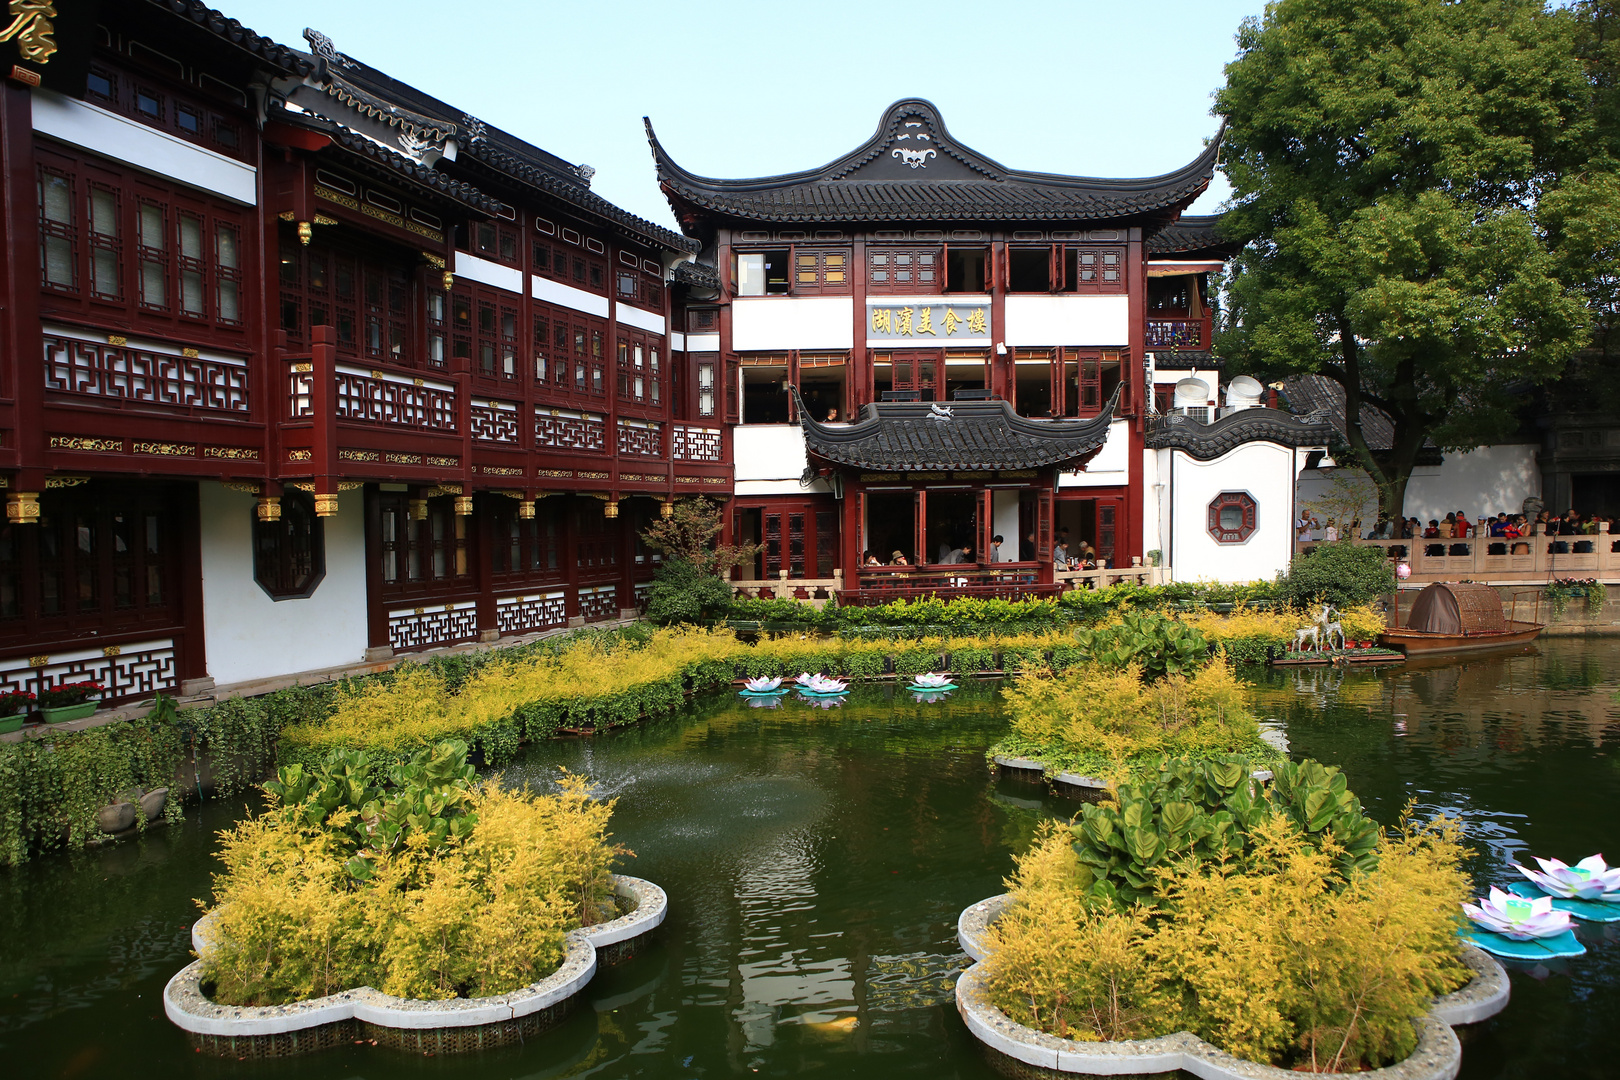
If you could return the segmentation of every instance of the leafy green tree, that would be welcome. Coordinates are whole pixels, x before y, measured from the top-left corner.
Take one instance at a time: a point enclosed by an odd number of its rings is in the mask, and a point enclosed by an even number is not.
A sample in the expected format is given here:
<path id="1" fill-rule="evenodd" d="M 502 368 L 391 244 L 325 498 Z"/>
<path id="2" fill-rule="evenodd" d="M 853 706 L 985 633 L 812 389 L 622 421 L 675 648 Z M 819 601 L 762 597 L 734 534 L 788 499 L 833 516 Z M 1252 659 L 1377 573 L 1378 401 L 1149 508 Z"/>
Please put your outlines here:
<path id="1" fill-rule="evenodd" d="M 1356 545 L 1346 539 L 1334 543 L 1318 545 L 1314 550 L 1294 556 L 1287 573 L 1278 581 L 1283 599 L 1292 606 L 1305 607 L 1319 603 L 1327 603 L 1343 609 L 1370 602 L 1396 589 L 1397 582 L 1389 560 L 1381 547 Z"/>
<path id="2" fill-rule="evenodd" d="M 695 622 L 718 611 L 731 601 L 731 590 L 725 579 L 733 567 L 753 559 L 758 550 L 758 544 L 727 545 L 714 543 L 724 524 L 720 505 L 702 497 L 675 502 L 669 517 L 658 519 L 641 533 L 646 545 L 668 556 L 657 573 L 648 597 L 648 619 L 663 624 Z"/>
<path id="3" fill-rule="evenodd" d="M 1512 433 L 1525 387 L 1556 376 L 1587 336 L 1587 305 L 1550 245 L 1540 214 L 1544 195 L 1589 154 L 1591 86 L 1576 53 L 1577 17 L 1531 0 L 1276 0 L 1259 19 L 1245 20 L 1215 110 L 1227 118 L 1224 167 L 1235 193 L 1225 230 L 1249 240 L 1229 274 L 1225 323 L 1216 348 L 1224 358 L 1265 377 L 1316 372 L 1345 389 L 1345 424 L 1350 451 L 1376 483 L 1383 512 L 1400 515 L 1411 471 L 1426 440 L 1445 450 L 1469 449 Z M 1362 428 L 1361 409 L 1370 403 L 1388 415 L 1394 424 L 1393 446 L 1373 449 Z"/>

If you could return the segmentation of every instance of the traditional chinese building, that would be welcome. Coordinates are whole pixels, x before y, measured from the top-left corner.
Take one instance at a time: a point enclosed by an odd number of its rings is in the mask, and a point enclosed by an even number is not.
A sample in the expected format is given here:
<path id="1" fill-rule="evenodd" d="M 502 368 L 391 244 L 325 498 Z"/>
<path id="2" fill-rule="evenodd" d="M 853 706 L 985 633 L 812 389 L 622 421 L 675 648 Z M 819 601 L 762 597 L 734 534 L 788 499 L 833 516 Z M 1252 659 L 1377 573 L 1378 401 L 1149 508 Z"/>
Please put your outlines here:
<path id="1" fill-rule="evenodd" d="M 306 52 L 278 44 L 191 0 L 140 0 L 95 6 L 58 0 L 8 41 L 0 73 L 4 298 L 0 306 L 0 471 L 8 517 L 0 537 L 0 686 L 15 689 L 86 677 L 108 683 L 112 700 L 314 669 L 419 649 L 620 616 L 636 607 L 655 568 L 637 533 L 678 495 L 731 491 L 730 440 L 718 417 L 698 418 L 700 396 L 667 332 L 672 300 L 704 277 L 674 271 L 699 245 L 610 204 L 591 191 L 591 169 L 557 158 L 347 56 L 313 32 Z"/>
<path id="2" fill-rule="evenodd" d="M 733 524 L 737 536 L 763 543 L 758 578 L 845 576 L 847 602 L 939 589 L 1000 594 L 1055 589 L 1053 546 L 1066 538 L 1072 557 L 1089 548 L 1101 566 L 1129 566 L 1160 543 L 1164 514 L 1149 490 L 1158 466 L 1145 438 L 1175 383 L 1210 375 L 1199 409 L 1215 416 L 1218 372 L 1210 358 L 1211 279 L 1236 246 L 1215 237 L 1215 218 L 1180 219 L 1212 179 L 1219 138 L 1174 173 L 1143 179 L 1103 179 L 1010 169 L 956 140 L 930 102 L 908 99 L 890 107 L 867 142 L 825 166 L 792 175 L 737 180 L 700 177 L 679 166 L 648 128 L 660 182 L 685 232 L 704 246 L 699 260 L 717 268 L 713 293 L 688 297 L 686 351 L 733 429 L 737 466 Z M 934 570 L 953 550 L 974 567 Z M 1292 499 L 1269 511 L 1286 527 Z M 997 564 L 987 562 L 996 535 L 1004 537 Z"/>

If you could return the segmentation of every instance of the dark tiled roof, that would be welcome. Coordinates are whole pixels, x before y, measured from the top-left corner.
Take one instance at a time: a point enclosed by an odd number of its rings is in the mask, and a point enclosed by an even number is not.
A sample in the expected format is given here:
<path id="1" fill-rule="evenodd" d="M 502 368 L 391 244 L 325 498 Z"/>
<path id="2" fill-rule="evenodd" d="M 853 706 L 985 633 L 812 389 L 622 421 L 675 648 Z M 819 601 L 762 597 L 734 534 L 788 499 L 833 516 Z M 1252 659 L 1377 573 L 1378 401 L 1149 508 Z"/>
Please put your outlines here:
<path id="1" fill-rule="evenodd" d="M 1104 445 L 1118 398 L 1118 391 L 1098 417 L 1082 420 L 1038 420 L 1020 417 L 1005 400 L 955 401 L 950 403 L 892 402 L 865 405 L 850 425 L 814 422 L 801 402 L 797 402 L 809 454 L 832 464 L 879 471 L 1000 470 L 1061 466 L 1069 470 L 1080 468 Z"/>
<path id="2" fill-rule="evenodd" d="M 672 273 L 673 281 L 704 289 L 717 289 L 721 286 L 717 267 L 693 261 L 684 261 L 675 265 Z"/>
<path id="3" fill-rule="evenodd" d="M 500 204 L 472 185 L 458 180 L 392 150 L 333 121 L 305 112 L 284 110 L 272 114 L 275 118 L 287 123 L 319 132 L 331 138 L 335 144 L 389 171 L 393 179 L 411 182 L 416 186 L 487 214 L 492 214 Z"/>
<path id="4" fill-rule="evenodd" d="M 1224 368 L 1224 361 L 1214 355 L 1208 350 L 1183 350 L 1155 349 L 1149 350 L 1153 353 L 1155 370 L 1208 370 Z"/>
<path id="5" fill-rule="evenodd" d="M 1343 387 L 1335 380 L 1323 375 L 1296 375 L 1285 379 L 1281 393 L 1290 409 L 1296 413 L 1322 415 L 1328 420 L 1338 438 L 1345 438 L 1345 395 Z M 1360 417 L 1362 432 L 1370 449 L 1377 451 L 1389 450 L 1393 445 L 1393 423 L 1383 411 L 1370 404 L 1362 404 Z"/>
<path id="6" fill-rule="evenodd" d="M 1185 168 L 1161 176 L 1141 179 L 1104 179 L 1012 170 L 954 141 L 932 103 L 916 99 L 897 102 L 887 110 L 876 133 L 862 147 L 816 170 L 772 177 L 730 180 L 701 177 L 681 169 L 663 149 L 647 120 L 647 132 L 660 180 L 678 215 L 693 209 L 751 221 L 792 222 L 1103 221 L 1175 214 L 1203 192 L 1211 179 L 1219 148 L 1219 136 Z"/>
<path id="7" fill-rule="evenodd" d="M 245 27 L 238 21 L 195 0 L 149 0 L 154 6 L 191 21 L 225 41 L 244 49 L 256 57 L 284 70 L 301 76 L 309 73 L 313 68 L 311 61 L 300 52 L 280 44 Z"/>
<path id="8" fill-rule="evenodd" d="M 1145 435 L 1145 445 L 1154 449 L 1172 448 L 1182 450 L 1198 460 L 1212 460 L 1247 442 L 1265 441 L 1291 447 L 1326 446 L 1335 431 L 1324 415 L 1298 416 L 1283 410 L 1257 407 L 1226 414 L 1207 424 L 1185 415 L 1173 414 L 1154 417 Z"/>
<path id="9" fill-rule="evenodd" d="M 1218 227 L 1224 215 L 1184 216 L 1162 228 L 1148 239 L 1146 247 L 1150 254 L 1170 255 L 1209 251 L 1222 257 L 1230 257 L 1242 247 L 1242 242 L 1225 239 L 1218 235 Z"/>

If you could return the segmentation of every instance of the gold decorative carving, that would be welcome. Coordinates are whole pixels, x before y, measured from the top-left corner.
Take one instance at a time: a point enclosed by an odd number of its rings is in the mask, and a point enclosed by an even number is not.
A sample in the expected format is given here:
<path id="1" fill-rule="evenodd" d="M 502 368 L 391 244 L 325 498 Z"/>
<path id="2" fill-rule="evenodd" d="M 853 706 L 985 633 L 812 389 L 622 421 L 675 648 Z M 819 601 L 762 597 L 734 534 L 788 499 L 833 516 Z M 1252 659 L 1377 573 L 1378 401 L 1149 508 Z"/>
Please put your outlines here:
<path id="1" fill-rule="evenodd" d="M 373 450 L 347 449 L 340 449 L 338 451 L 338 459 L 343 460 L 361 462 L 377 462 L 380 458 L 380 452 Z"/>
<path id="2" fill-rule="evenodd" d="M 455 468 L 460 467 L 460 460 L 456 457 L 448 457 L 427 455 L 425 459 L 426 465 Z"/>
<path id="3" fill-rule="evenodd" d="M 10 487 L 10 477 L 0 476 L 0 489 L 5 489 Z"/>
<path id="4" fill-rule="evenodd" d="M 281 211 L 278 215 L 279 220 L 287 222 L 291 222 L 295 219 L 295 215 L 293 211 Z"/>
<path id="5" fill-rule="evenodd" d="M 335 191 L 317 183 L 313 188 L 313 192 L 316 197 L 357 211 L 361 204 L 354 198 Z"/>
<path id="6" fill-rule="evenodd" d="M 194 359 L 199 357 L 199 350 L 191 347 L 184 347 L 181 352 L 183 357 Z"/>
<path id="7" fill-rule="evenodd" d="M 50 489 L 71 488 L 89 483 L 91 477 L 85 476 L 52 476 L 46 478 L 45 488 Z"/>
<path id="8" fill-rule="evenodd" d="M 426 609 L 423 607 L 414 607 L 414 614 L 419 615 L 424 614 Z"/>
<path id="9" fill-rule="evenodd" d="M 544 469 L 536 469 L 536 477 L 560 478 L 564 479 L 573 478 L 574 473 L 570 470 Z"/>
<path id="10" fill-rule="evenodd" d="M 469 495 L 462 495 L 456 497 L 454 501 L 454 511 L 457 516 L 470 516 L 473 512 L 473 498 Z"/>
<path id="11" fill-rule="evenodd" d="M 408 231 L 440 243 L 444 242 L 444 234 L 439 231 L 412 221 L 406 221 L 404 228 Z"/>
<path id="12" fill-rule="evenodd" d="M 729 479 L 722 477 L 703 477 L 703 483 L 707 485 L 716 485 L 723 486 L 729 484 Z"/>
<path id="13" fill-rule="evenodd" d="M 535 512 L 536 504 L 535 500 L 521 500 L 519 506 L 518 513 L 520 519 L 531 520 L 535 517 Z"/>
<path id="14" fill-rule="evenodd" d="M 673 501 L 665 500 L 660 503 L 660 517 L 667 519 L 672 517 L 674 508 Z"/>
<path id="15" fill-rule="evenodd" d="M 603 509 L 604 517 L 608 519 L 616 519 L 619 515 L 619 507 L 617 501 L 609 499 Z"/>
<path id="16" fill-rule="evenodd" d="M 999 472 L 998 476 L 1002 478 L 1018 478 L 1022 479 L 1033 478 L 1037 476 L 1036 470 L 1013 470 Z"/>
<path id="17" fill-rule="evenodd" d="M 205 458 L 232 460 L 250 460 L 257 461 L 259 457 L 259 449 L 251 447 L 204 447 L 202 453 Z"/>
<path id="18" fill-rule="evenodd" d="M 310 481 L 294 481 L 286 484 L 287 487 L 313 494 L 315 487 L 314 483 Z"/>
<path id="19" fill-rule="evenodd" d="M 913 472 L 908 475 L 912 480 L 946 480 L 949 474 L 945 472 Z"/>
<path id="20" fill-rule="evenodd" d="M 327 216 L 323 214 L 318 213 L 313 216 L 313 224 L 318 225 L 335 225 L 339 224 L 339 220 Z"/>
<path id="21" fill-rule="evenodd" d="M 897 481 L 902 479 L 902 474 L 896 473 L 861 473 L 859 479 L 863 482 L 886 481 Z"/>
<path id="22" fill-rule="evenodd" d="M 40 511 L 37 492 L 20 491 L 7 495 L 7 520 L 14 524 L 37 524 L 40 517 Z"/>
<path id="23" fill-rule="evenodd" d="M 312 460 L 312 451 L 305 449 L 294 449 L 287 452 L 287 460 L 293 462 L 307 462 Z"/>
<path id="24" fill-rule="evenodd" d="M 164 443 L 137 441 L 131 444 L 131 453 L 158 456 L 187 457 L 195 457 L 197 453 L 197 444 Z"/>
<path id="25" fill-rule="evenodd" d="M 108 334 L 107 339 L 108 346 L 122 347 L 127 345 L 127 335 Z"/>
<path id="26" fill-rule="evenodd" d="M 35 668 L 40 668 L 48 665 L 50 661 L 49 655 L 37 655 L 29 657 L 29 666 Z"/>
<path id="27" fill-rule="evenodd" d="M 313 226 L 311 222 L 305 221 L 300 221 L 297 226 L 297 235 L 301 245 L 308 246 L 312 240 L 313 232 Z"/>
<path id="28" fill-rule="evenodd" d="M 221 487 L 228 490 L 256 496 L 260 494 L 261 487 L 257 482 L 247 481 L 221 481 Z"/>
<path id="29" fill-rule="evenodd" d="M 674 479 L 676 484 L 696 484 L 700 483 L 700 478 L 693 476 L 678 476 Z"/>
<path id="30" fill-rule="evenodd" d="M 454 275 L 450 270 L 444 270 L 442 276 L 443 291 L 448 291 L 454 286 Z"/>
<path id="31" fill-rule="evenodd" d="M 103 656 L 109 658 L 121 655 L 121 646 L 112 645 L 103 647 L 102 652 Z"/>
<path id="32" fill-rule="evenodd" d="M 463 494 L 463 490 L 462 485 L 455 483 L 443 483 L 429 489 L 425 493 L 426 497 L 432 497 L 446 495 L 459 495 Z"/>
<path id="33" fill-rule="evenodd" d="M 609 479 L 609 473 L 600 471 L 577 471 L 576 476 L 581 479 Z"/>
<path id="34" fill-rule="evenodd" d="M 413 385 L 419 387 L 425 385 L 423 378 L 413 378 Z"/>
<path id="35" fill-rule="evenodd" d="M 384 461 L 393 464 L 420 465 L 422 461 L 422 456 L 418 454 L 413 454 L 393 452 L 386 452 L 384 456 Z"/>
<path id="36" fill-rule="evenodd" d="M 420 521 L 426 520 L 428 513 L 428 503 L 427 498 L 409 499 L 410 514 L 413 520 Z"/>
<path id="37" fill-rule="evenodd" d="M 310 362 L 301 362 L 293 364 L 291 370 L 295 373 L 305 374 L 313 372 L 313 364 Z"/>
<path id="38" fill-rule="evenodd" d="M 258 520 L 267 522 L 280 520 L 282 508 L 279 497 L 264 495 L 259 498 L 256 510 Z"/>
<path id="39" fill-rule="evenodd" d="M 336 494 L 317 494 L 314 499 L 317 517 L 329 517 L 338 515 L 339 499 Z"/>
<path id="40" fill-rule="evenodd" d="M 364 485 L 364 481 L 340 481 L 337 489 L 341 492 L 361 489 Z"/>
<path id="41" fill-rule="evenodd" d="M 980 480 L 993 478 L 994 473 L 987 471 L 957 471 L 952 474 L 954 478 L 959 479 Z"/>
<path id="42" fill-rule="evenodd" d="M 426 262 L 434 268 L 442 270 L 446 268 L 447 264 L 444 258 L 434 253 L 425 251 L 421 253 Z"/>
<path id="43" fill-rule="evenodd" d="M 92 452 L 123 452 L 123 439 L 101 439 L 79 436 L 50 436 L 48 448 Z"/>
<path id="44" fill-rule="evenodd" d="M 494 476 L 519 477 L 524 476 L 524 470 L 520 468 L 510 467 L 483 466 L 481 470 L 483 474 Z"/>
<path id="45" fill-rule="evenodd" d="M 360 205 L 360 211 L 365 215 L 395 226 L 402 229 L 406 227 L 406 219 L 392 213 L 368 204 Z"/>

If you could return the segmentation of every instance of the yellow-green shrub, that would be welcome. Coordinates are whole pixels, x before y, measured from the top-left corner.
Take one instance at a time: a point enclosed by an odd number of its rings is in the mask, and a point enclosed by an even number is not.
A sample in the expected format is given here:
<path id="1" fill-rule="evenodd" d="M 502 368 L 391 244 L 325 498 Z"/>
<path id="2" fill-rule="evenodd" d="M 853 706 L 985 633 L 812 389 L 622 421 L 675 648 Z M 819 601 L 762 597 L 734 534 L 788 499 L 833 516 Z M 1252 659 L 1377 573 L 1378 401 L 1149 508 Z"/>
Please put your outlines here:
<path id="1" fill-rule="evenodd" d="M 1269 757 L 1271 753 L 1259 739 L 1258 724 L 1244 705 L 1245 689 L 1226 662 L 1216 660 L 1189 676 L 1176 675 L 1145 684 L 1134 666 L 1121 670 L 1087 662 L 1056 676 L 1033 675 L 1008 686 L 1003 692 L 1011 719 L 1012 734 L 995 751 L 1046 761 L 1050 765 L 1078 768 L 1089 775 L 1123 780 L 1135 764 L 1164 755 L 1201 755 L 1237 752 Z"/>
<path id="2" fill-rule="evenodd" d="M 1343 876 L 1331 837 L 1308 841 L 1283 815 L 1269 815 L 1250 831 L 1254 852 L 1246 859 L 1183 864 L 1160 874 L 1158 909 L 1117 907 L 1083 892 L 1089 882 L 1062 829 L 1048 827 L 1008 881 L 1014 899 L 987 937 L 987 989 L 995 1005 L 1019 1022 L 1071 1038 L 1148 1037 L 1186 1028 L 1236 1057 L 1333 1072 L 1380 1066 L 1409 1055 L 1417 1042 L 1412 1020 L 1427 1011 L 1431 998 L 1467 981 L 1456 936 L 1458 904 L 1469 894 L 1456 827 L 1446 821 L 1381 837 L 1376 871 Z"/>
<path id="3" fill-rule="evenodd" d="M 205 981 L 212 982 L 214 999 L 224 1004 L 267 1005 L 302 1000 L 365 985 L 399 996 L 428 999 L 489 996 L 520 988 L 546 976 L 560 964 L 566 931 L 611 915 L 608 888 L 611 864 L 625 850 L 610 843 L 607 827 L 614 803 L 592 801 L 582 778 L 565 776 L 556 796 L 505 791 L 490 782 L 474 790 L 472 811 L 479 817 L 470 837 L 431 848 L 422 833 L 413 834 L 401 850 L 379 854 L 372 878 L 358 882 L 345 870 L 343 849 L 332 830 L 302 825 L 280 813 L 245 820 L 221 836 L 224 872 L 214 878 L 215 945 L 203 954 Z"/>

